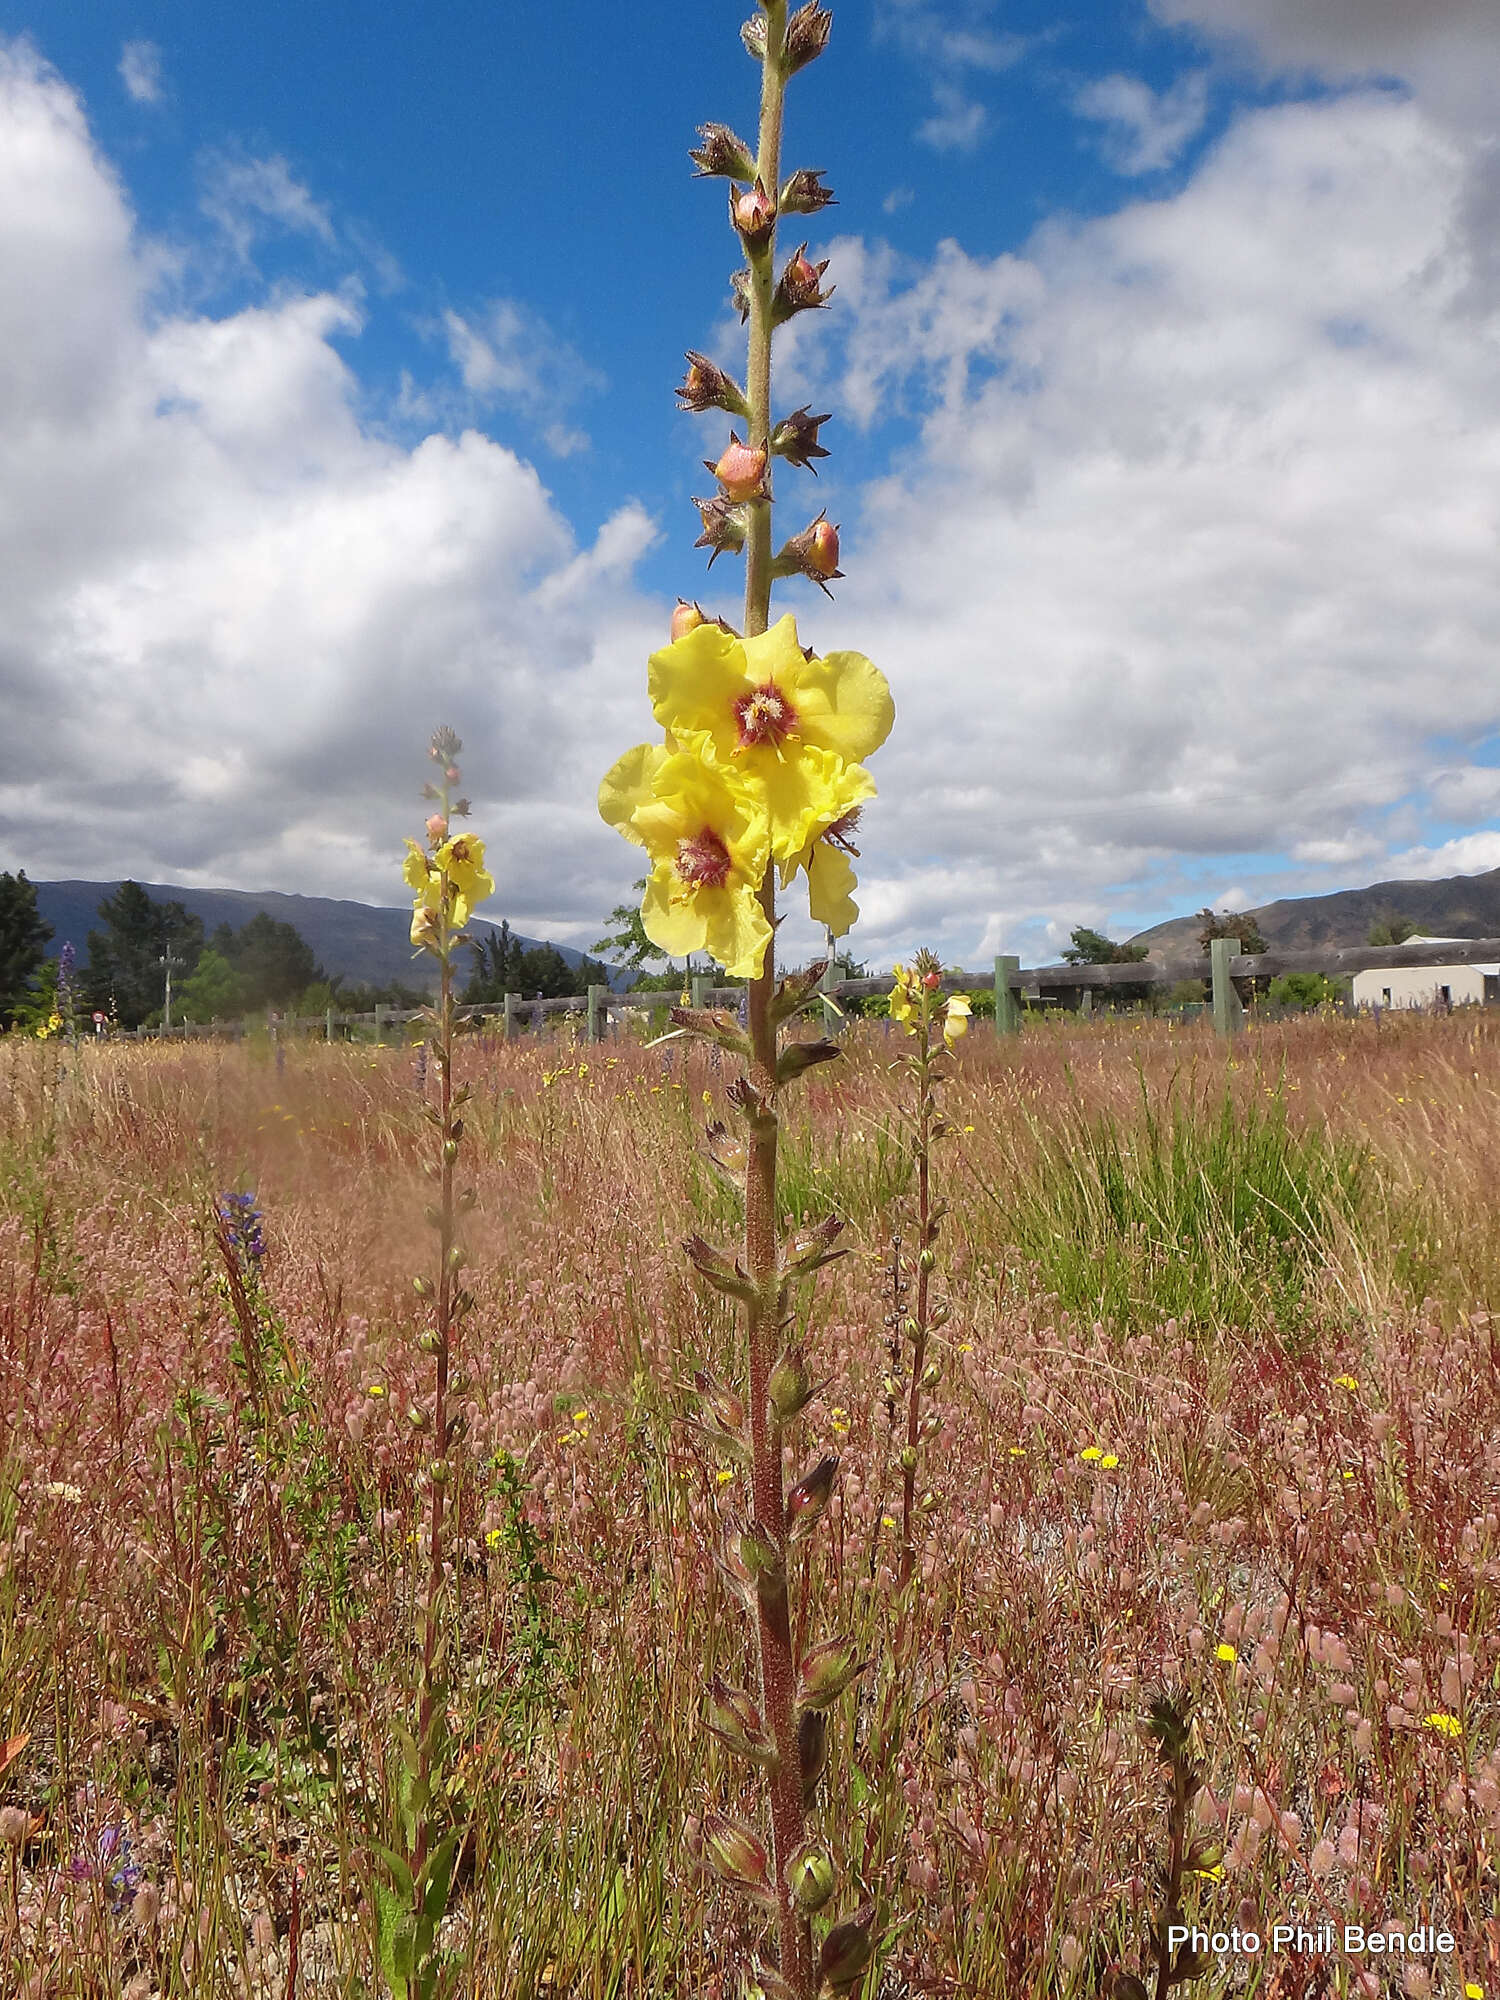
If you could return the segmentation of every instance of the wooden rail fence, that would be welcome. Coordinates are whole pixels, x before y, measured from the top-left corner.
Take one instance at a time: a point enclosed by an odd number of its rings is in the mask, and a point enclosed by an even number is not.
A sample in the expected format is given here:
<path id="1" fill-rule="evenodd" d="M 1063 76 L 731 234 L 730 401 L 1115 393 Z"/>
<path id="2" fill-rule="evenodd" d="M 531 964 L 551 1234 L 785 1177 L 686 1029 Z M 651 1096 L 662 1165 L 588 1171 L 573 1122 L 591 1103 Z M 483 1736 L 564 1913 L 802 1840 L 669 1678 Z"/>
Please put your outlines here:
<path id="1" fill-rule="evenodd" d="M 1415 939 L 1398 946 L 1246 954 L 1236 951 L 1234 939 L 1213 940 L 1207 964 L 1202 956 L 1105 964 L 1057 964 L 1023 968 L 1015 955 L 997 955 L 991 972 L 944 975 L 945 990 L 996 993 L 995 1026 L 998 1033 L 1020 1032 L 1023 999 L 1050 996 L 1088 1016 L 1095 996 L 1122 987 L 1168 988 L 1182 981 L 1209 980 L 1214 1027 L 1227 1036 L 1242 1030 L 1246 1014 L 1235 983 L 1306 971 L 1334 978 L 1369 969 L 1500 962 L 1500 939 L 1435 942 Z M 528 999 L 508 993 L 502 1002 L 459 1007 L 460 1018 L 499 1018 L 506 1040 L 515 1039 L 524 1022 L 540 1027 L 550 1015 L 581 1016 L 588 1041 L 602 1040 L 612 1015 L 672 1006 L 671 992 L 619 992 L 594 984 L 583 995 Z M 341 1029 L 372 1027 L 377 1038 L 422 1016 L 422 1011 L 378 1007 L 359 1015 L 328 1010 L 320 1017 L 269 1017 L 266 1025 L 272 1036 L 322 1031 L 330 1042 Z M 884 995 L 892 984 L 889 976 L 837 980 L 826 974 L 820 988 L 827 1001 Z M 705 975 L 693 975 L 688 986 L 693 1006 L 738 1007 L 744 987 L 712 985 Z M 216 1023 L 133 1031 L 136 1038 L 183 1038 L 246 1033 L 244 1023 Z M 824 1008 L 825 1028 L 836 1029 L 840 1020 L 835 1007 Z"/>

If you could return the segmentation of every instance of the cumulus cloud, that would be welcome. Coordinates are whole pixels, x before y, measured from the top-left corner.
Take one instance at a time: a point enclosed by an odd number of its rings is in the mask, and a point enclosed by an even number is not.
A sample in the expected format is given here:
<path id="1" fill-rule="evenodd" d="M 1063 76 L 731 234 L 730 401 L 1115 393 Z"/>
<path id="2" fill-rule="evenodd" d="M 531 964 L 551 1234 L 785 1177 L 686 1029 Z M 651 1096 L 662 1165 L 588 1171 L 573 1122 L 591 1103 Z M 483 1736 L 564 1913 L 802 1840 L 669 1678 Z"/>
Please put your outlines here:
<path id="1" fill-rule="evenodd" d="M 1180 194 L 1091 221 L 1044 226 L 1023 256 L 977 259 L 950 242 L 926 265 L 853 240 L 832 246 L 844 329 L 819 393 L 868 423 L 895 407 L 921 417 L 921 444 L 870 490 L 862 522 L 845 527 L 845 583 L 832 623 L 891 673 L 900 715 L 868 826 L 878 928 L 900 945 L 925 928 L 956 953 L 995 939 L 994 912 L 1010 912 L 1007 942 L 1023 949 L 1063 913 L 1194 907 L 1230 855 L 1236 889 L 1252 902 L 1388 873 L 1393 845 L 1408 844 L 1461 782 L 1486 814 L 1494 797 L 1433 744 L 1481 741 L 1498 726 L 1493 663 L 1500 636 L 1500 375 L 1495 311 L 1475 294 L 1464 200 L 1473 156 L 1416 103 L 1378 92 L 1245 112 Z"/>
<path id="2" fill-rule="evenodd" d="M 1472 124 L 1489 119 L 1493 103 L 1493 80 L 1500 57 L 1500 13 L 1490 0 L 1148 0 L 1153 14 L 1166 23 L 1195 28 L 1248 52 L 1270 71 L 1305 71 L 1332 82 L 1397 76 L 1417 88 L 1429 104 Z"/>
<path id="3" fill-rule="evenodd" d="M 23 45 L 0 46 L 0 251 L 9 279 L 0 296 L 0 645 L 0 866 L 25 865 L 34 876 L 121 876 L 398 899 L 401 837 L 419 818 L 425 741 L 438 721 L 460 727 L 479 823 L 492 840 L 502 908 L 521 929 L 590 941 L 630 868 L 592 807 L 600 772 L 642 729 L 640 667 L 665 614 L 636 593 L 632 569 L 655 531 L 639 506 L 624 506 L 582 547 L 527 462 L 477 429 L 399 449 L 365 424 L 362 391 L 334 343 L 358 338 L 361 310 L 349 295 L 288 295 L 221 317 L 166 311 L 152 295 L 157 266 L 69 88 Z M 318 204 L 293 194 L 290 217 L 321 236 Z M 288 180 L 250 182 L 275 196 Z"/>
<path id="4" fill-rule="evenodd" d="M 1074 94 L 1074 109 L 1080 116 L 1105 126 L 1099 145 L 1108 163 L 1123 175 L 1136 176 L 1171 168 L 1203 126 L 1208 106 L 1207 74 L 1202 70 L 1190 72 L 1159 93 L 1139 78 L 1116 73 L 1090 81 Z"/>
<path id="5" fill-rule="evenodd" d="M 134 102 L 154 106 L 163 100 L 165 92 L 162 74 L 161 52 L 158 46 L 148 40 L 130 40 L 123 45 L 118 72 L 127 93 Z"/>

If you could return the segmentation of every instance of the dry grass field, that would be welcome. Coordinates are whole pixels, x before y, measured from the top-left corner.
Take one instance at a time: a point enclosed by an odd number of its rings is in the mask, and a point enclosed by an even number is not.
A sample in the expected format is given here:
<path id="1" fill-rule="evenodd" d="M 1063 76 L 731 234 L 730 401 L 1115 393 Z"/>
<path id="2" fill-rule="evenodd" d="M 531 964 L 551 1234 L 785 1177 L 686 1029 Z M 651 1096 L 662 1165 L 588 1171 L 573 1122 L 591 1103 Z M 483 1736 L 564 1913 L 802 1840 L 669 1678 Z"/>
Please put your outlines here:
<path id="1" fill-rule="evenodd" d="M 883 1896 L 893 1919 L 864 1996 L 1093 1996 L 1114 1967 L 1146 1975 L 1167 1797 L 1142 1716 L 1162 1685 L 1196 1695 L 1197 1833 L 1218 1845 L 1188 1895 L 1205 1928 L 1428 1924 L 1454 1934 L 1454 1952 L 1231 1954 L 1186 1993 L 1500 1995 L 1500 1203 L 1500 1018 L 1473 1011 L 1445 1019 L 1285 1021 L 1223 1046 L 1207 1028 L 1146 1020 L 1036 1026 L 1010 1044 L 977 1027 L 959 1049 L 934 1175 L 950 1210 L 933 1281 L 949 1306 L 921 1483 L 931 1493 L 905 1694 L 892 1659 L 894 1247 L 912 1227 L 895 1043 L 869 1022 L 788 1103 L 780 1207 L 797 1218 L 843 1213 L 850 1254 L 803 1287 L 800 1306 L 823 1392 L 801 1421 L 795 1468 L 839 1454 L 830 1530 L 811 1543 L 792 1596 L 799 1638 L 855 1631 L 873 1664 L 839 1708 L 818 1821 L 848 1878 Z M 0 1993 L 27 2000 L 372 1994 L 371 1851 L 392 1837 L 420 1575 L 414 1471 L 429 1373 L 416 1349 L 430 1135 L 411 1049 L 42 1046 L 11 1036 L 0 1053 L 0 1741 L 25 1738 L 0 1777 Z M 736 1379 L 734 1319 L 680 1253 L 688 1230 L 728 1237 L 735 1217 L 700 1152 L 731 1075 L 697 1047 L 527 1045 L 463 1041 L 470 1262 L 451 1573 L 449 1814 L 466 1832 L 445 1937 L 463 1996 L 731 2000 L 753 1925 L 691 1860 L 691 1827 L 709 1809 L 752 1811 L 755 1791 L 701 1723 L 710 1678 L 746 1683 L 754 1669 L 713 1557 L 746 1475 L 692 1422 L 694 1369 Z M 267 1249 L 253 1264 L 226 1259 L 213 1219 L 225 1192 L 253 1192 Z"/>

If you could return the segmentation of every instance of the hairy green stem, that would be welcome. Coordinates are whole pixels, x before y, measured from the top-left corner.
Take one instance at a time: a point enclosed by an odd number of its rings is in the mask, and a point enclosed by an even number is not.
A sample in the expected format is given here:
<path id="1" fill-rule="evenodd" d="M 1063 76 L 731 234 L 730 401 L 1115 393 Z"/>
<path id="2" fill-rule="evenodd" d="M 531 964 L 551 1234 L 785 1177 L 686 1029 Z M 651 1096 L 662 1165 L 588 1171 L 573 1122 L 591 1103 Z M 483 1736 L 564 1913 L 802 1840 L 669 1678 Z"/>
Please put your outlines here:
<path id="1" fill-rule="evenodd" d="M 779 1427 L 771 1421 L 766 1392 L 780 1330 L 776 1189 L 778 1126 L 775 1104 L 778 1033 L 772 1010 L 775 982 L 775 866 L 768 864 L 760 899 L 772 936 L 747 998 L 751 1046 L 750 1083 L 761 1101 L 753 1120 L 746 1179 L 745 1266 L 756 1290 L 746 1309 L 749 1356 L 749 1405 L 755 1521 L 779 1551 L 781 1588 L 760 1592 L 757 1628 L 763 1717 L 778 1757 L 769 1782 L 773 1865 L 778 1897 L 779 1969 L 798 2000 L 811 2000 L 813 1988 L 810 1931 L 793 1898 L 786 1874 L 788 1861 L 806 1835 L 795 1714 L 796 1676 L 786 1572 L 787 1538 Z M 747 384 L 749 443 L 769 449 L 775 229 L 762 249 L 751 252 Z M 768 0 L 757 161 L 758 177 L 774 199 L 779 187 L 787 0 Z M 746 533 L 745 636 L 761 635 L 768 628 L 772 575 L 772 503 L 768 497 L 753 504 Z"/>

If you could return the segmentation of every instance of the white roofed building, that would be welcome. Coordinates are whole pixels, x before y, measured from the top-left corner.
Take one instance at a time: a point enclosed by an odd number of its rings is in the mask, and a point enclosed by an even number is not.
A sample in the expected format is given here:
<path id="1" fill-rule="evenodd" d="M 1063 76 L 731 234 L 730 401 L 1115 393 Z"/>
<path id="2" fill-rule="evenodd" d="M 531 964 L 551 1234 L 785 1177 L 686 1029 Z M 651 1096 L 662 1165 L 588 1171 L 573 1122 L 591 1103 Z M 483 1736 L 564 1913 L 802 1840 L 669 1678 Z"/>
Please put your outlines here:
<path id="1" fill-rule="evenodd" d="M 1425 1009 L 1500 1001 L 1500 964 L 1461 963 L 1374 968 L 1354 973 L 1352 997 L 1355 1005 L 1397 1009 Z M 1471 940 L 1447 938 L 1414 938 L 1409 942 L 1430 944 L 1467 943 Z"/>

